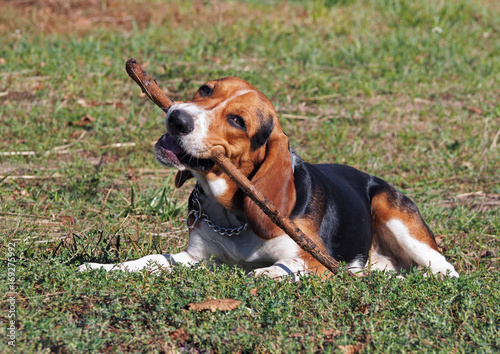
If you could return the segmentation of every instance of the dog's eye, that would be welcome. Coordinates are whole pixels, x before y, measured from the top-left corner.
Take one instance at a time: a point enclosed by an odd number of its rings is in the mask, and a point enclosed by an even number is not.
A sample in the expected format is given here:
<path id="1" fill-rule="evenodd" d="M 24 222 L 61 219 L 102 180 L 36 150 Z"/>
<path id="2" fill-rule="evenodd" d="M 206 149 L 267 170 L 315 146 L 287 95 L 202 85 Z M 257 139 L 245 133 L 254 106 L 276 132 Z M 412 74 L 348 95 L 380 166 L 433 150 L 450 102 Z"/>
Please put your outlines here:
<path id="1" fill-rule="evenodd" d="M 209 96 L 213 93 L 213 89 L 207 85 L 202 85 L 199 89 L 199 93 L 201 97 L 205 97 Z"/>
<path id="2" fill-rule="evenodd" d="M 227 118 L 230 124 L 240 129 L 245 130 L 246 128 L 245 122 L 243 118 L 242 117 L 238 115 L 233 115 L 231 114 L 227 116 Z"/>

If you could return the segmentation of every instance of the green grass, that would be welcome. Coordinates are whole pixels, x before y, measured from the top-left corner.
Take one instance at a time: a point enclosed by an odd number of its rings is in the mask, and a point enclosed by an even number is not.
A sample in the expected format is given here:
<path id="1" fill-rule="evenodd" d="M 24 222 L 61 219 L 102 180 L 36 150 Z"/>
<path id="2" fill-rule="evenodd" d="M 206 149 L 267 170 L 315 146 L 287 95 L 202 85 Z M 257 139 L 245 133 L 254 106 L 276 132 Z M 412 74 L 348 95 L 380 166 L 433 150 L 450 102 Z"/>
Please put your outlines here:
<path id="1" fill-rule="evenodd" d="M 77 1 L 22 3 L 0 1 L 0 222 L 3 308 L 0 352 L 163 351 L 180 350 L 230 352 L 306 352 L 387 351 L 496 352 L 500 349 L 499 214 L 500 198 L 500 88 L 500 8 L 496 1 L 355 1 L 196 1 L 102 1 L 82 8 Z M 352 279 L 343 272 L 325 283 L 314 277 L 295 283 L 248 278 L 241 270 L 224 267 L 216 270 L 179 268 L 163 275 L 94 272 L 76 275 L 75 270 L 83 261 L 114 262 L 133 259 L 148 254 L 181 251 L 187 244 L 187 232 L 183 222 L 190 185 L 174 191 L 171 170 L 164 170 L 154 160 L 152 145 L 164 131 L 163 115 L 125 74 L 124 65 L 129 56 L 136 57 L 171 97 L 188 100 L 202 81 L 228 75 L 243 77 L 260 89 L 274 102 L 293 147 L 308 161 L 346 163 L 386 179 L 414 199 L 440 241 L 444 253 L 462 275 L 459 280 L 426 278 L 419 272 L 411 273 L 404 281 L 376 273 L 362 279 Z M 232 312 L 200 313 L 182 310 L 187 303 L 214 298 L 235 298 L 243 304 Z M 16 348 L 9 346 L 9 259 L 15 263 Z"/>

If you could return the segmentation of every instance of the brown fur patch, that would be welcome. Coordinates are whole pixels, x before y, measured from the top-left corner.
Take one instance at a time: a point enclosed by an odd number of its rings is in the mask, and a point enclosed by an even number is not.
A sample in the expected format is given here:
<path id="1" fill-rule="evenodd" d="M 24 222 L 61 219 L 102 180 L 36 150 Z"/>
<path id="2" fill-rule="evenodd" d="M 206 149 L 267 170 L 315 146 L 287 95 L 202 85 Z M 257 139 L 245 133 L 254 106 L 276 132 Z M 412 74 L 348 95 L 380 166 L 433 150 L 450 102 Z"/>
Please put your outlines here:
<path id="1" fill-rule="evenodd" d="M 431 230 L 428 228 L 414 203 L 407 197 L 395 190 L 391 190 L 380 193 L 373 197 L 371 205 L 374 218 L 374 241 L 385 248 L 396 250 L 401 249 L 395 239 L 391 238 L 391 232 L 387 230 L 386 223 L 392 219 L 400 220 L 408 229 L 411 237 L 427 245 L 438 252 L 438 248 Z"/>

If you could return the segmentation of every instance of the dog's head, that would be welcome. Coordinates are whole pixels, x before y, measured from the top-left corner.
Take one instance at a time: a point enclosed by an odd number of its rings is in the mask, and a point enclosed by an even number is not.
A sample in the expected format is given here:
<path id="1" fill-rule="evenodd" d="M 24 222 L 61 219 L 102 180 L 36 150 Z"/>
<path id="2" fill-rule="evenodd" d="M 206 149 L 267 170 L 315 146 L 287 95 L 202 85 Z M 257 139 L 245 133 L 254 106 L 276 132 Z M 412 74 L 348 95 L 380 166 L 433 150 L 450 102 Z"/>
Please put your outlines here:
<path id="1" fill-rule="evenodd" d="M 295 203 L 292 166 L 288 145 L 288 139 L 281 129 L 275 109 L 266 96 L 246 81 L 233 77 L 228 77 L 207 82 L 200 87 L 192 101 L 172 104 L 167 114 L 166 121 L 167 132 L 158 142 L 155 147 L 156 157 L 162 164 L 179 168 L 175 186 L 180 187 L 186 179 L 193 175 L 197 178 L 207 192 L 212 194 L 222 205 L 229 209 L 238 207 L 240 203 L 235 203 L 236 186 L 210 159 L 215 148 L 224 150 L 227 157 L 272 201 L 284 212 L 290 212 Z M 252 202 L 245 200 L 243 204 L 250 223 L 252 218 L 248 213 L 261 211 L 255 209 Z"/>

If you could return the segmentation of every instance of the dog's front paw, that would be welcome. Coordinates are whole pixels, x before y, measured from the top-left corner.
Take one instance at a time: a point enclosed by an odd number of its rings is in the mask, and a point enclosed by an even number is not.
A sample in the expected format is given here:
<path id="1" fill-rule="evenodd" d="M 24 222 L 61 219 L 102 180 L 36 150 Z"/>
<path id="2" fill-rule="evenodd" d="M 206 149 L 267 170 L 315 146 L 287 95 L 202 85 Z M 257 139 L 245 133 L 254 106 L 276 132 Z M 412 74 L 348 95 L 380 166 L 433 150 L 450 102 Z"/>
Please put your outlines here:
<path id="1" fill-rule="evenodd" d="M 277 277 L 281 277 L 281 275 L 277 276 L 269 267 L 267 268 L 260 268 L 250 272 L 247 276 L 255 278 L 260 277 L 268 277 L 274 279 Z"/>
<path id="2" fill-rule="evenodd" d="M 273 265 L 269 267 L 260 268 L 256 269 L 249 274 L 249 276 L 254 277 L 260 277 L 265 276 L 279 281 L 284 279 L 288 279 L 294 281 L 299 281 L 301 276 L 304 276 L 308 274 L 307 267 L 304 261 L 298 257 L 294 259 L 285 259 L 281 260 Z"/>
<path id="3" fill-rule="evenodd" d="M 95 269 L 105 269 L 106 271 L 110 271 L 117 270 L 131 272 L 138 272 L 143 270 L 147 270 L 156 273 L 161 270 L 165 270 L 170 269 L 172 265 L 170 261 L 171 257 L 163 255 L 150 255 L 141 258 L 137 260 L 114 264 L 86 263 L 80 266 L 77 270 L 78 272 L 87 271 Z"/>
<path id="4" fill-rule="evenodd" d="M 260 268 L 255 270 L 249 273 L 248 276 L 253 277 L 268 277 L 274 280 L 279 281 L 287 279 L 294 281 L 298 281 L 300 277 L 296 274 L 288 272 L 280 267 L 276 266 L 270 266 L 272 267 Z"/>

